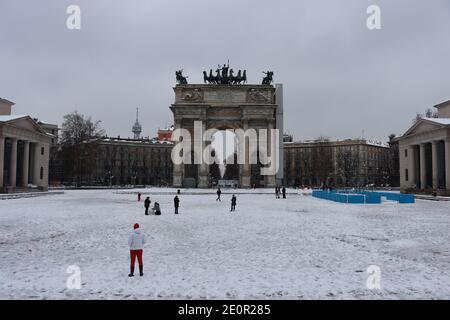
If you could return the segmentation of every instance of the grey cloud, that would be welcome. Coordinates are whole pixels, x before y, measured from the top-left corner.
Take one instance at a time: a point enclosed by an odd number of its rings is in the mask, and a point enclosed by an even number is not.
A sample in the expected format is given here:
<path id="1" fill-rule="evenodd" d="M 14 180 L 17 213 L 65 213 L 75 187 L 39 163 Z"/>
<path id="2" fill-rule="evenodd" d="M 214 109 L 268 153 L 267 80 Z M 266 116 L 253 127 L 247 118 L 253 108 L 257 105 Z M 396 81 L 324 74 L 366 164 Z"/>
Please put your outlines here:
<path id="1" fill-rule="evenodd" d="M 339 138 L 360 136 L 363 129 L 366 136 L 384 139 L 390 133 L 402 133 L 409 125 L 416 112 L 450 98 L 450 40 L 450 3 L 445 0 L 426 1 L 382 0 L 256 1 L 167 0 L 161 1 L 107 1 L 3 0 L 0 4 L 0 96 L 16 101 L 15 113 L 28 113 L 56 123 L 61 123 L 63 115 L 76 109 L 96 119 L 102 119 L 104 128 L 112 135 L 130 136 L 136 107 L 140 107 L 144 134 L 153 136 L 157 128 L 170 124 L 173 118 L 168 108 L 173 99 L 174 71 L 183 67 L 191 82 L 202 82 L 202 71 L 230 59 L 232 67 L 247 69 L 250 82 L 260 82 L 263 70 L 273 69 L 276 81 L 285 84 L 285 127 L 299 139 L 313 138 L 322 135 Z M 65 28 L 66 8 L 70 4 L 79 4 L 82 10 L 82 31 L 70 31 Z M 366 27 L 366 8 L 371 4 L 378 4 L 382 10 L 382 30 L 369 32 Z"/>

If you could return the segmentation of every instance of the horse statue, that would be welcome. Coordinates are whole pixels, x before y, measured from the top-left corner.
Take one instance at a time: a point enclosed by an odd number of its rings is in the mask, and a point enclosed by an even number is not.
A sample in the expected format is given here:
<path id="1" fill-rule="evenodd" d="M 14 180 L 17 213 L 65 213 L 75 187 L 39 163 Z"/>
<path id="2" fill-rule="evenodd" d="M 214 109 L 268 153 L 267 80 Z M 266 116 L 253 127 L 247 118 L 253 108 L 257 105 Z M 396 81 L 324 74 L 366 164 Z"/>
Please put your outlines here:
<path id="1" fill-rule="evenodd" d="M 222 84 L 235 85 L 247 82 L 246 70 L 243 70 L 243 73 L 240 69 L 236 75 L 234 75 L 234 70 L 229 68 L 229 65 L 223 65 L 225 66 L 218 65 L 218 67 L 215 71 L 216 73 L 215 77 L 211 68 L 208 75 L 207 71 L 203 71 L 203 77 L 204 83 L 215 84 Z"/>
<path id="2" fill-rule="evenodd" d="M 271 85 L 273 81 L 273 74 L 275 74 L 271 71 L 266 71 L 268 72 L 263 72 L 263 74 L 267 75 L 264 77 L 262 81 L 262 85 Z"/>
<path id="3" fill-rule="evenodd" d="M 187 79 L 189 77 L 185 77 L 181 74 L 183 73 L 183 69 L 181 70 L 179 70 L 175 72 L 176 76 L 177 83 L 181 85 L 188 84 Z"/>

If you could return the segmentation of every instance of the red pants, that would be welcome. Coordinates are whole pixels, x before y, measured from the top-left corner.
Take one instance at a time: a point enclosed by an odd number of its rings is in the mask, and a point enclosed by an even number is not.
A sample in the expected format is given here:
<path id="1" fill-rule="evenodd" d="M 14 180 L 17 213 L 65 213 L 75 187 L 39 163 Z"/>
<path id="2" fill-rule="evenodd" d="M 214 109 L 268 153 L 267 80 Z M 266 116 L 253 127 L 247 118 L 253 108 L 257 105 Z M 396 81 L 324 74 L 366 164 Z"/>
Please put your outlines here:
<path id="1" fill-rule="evenodd" d="M 133 267 L 134 269 L 135 261 L 136 257 L 137 257 L 139 265 L 139 266 L 143 266 L 142 255 L 143 251 L 142 249 L 140 250 L 130 250 L 131 267 Z"/>

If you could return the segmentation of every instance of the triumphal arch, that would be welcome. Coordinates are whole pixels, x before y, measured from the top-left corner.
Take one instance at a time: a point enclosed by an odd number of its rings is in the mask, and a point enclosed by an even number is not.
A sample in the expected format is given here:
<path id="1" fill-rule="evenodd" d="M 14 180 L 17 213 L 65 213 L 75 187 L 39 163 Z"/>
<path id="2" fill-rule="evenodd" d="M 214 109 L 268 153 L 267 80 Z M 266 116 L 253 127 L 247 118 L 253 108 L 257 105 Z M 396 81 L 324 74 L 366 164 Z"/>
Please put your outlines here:
<path id="1" fill-rule="evenodd" d="M 175 130 L 180 129 L 186 129 L 194 135 L 194 125 L 198 127 L 200 120 L 203 132 L 209 129 L 226 130 L 242 129 L 246 133 L 249 128 L 259 132 L 259 129 L 267 129 L 267 151 L 271 156 L 280 151 L 278 142 L 276 148 L 271 142 L 278 138 L 277 142 L 281 141 L 278 132 L 275 139 L 274 134 L 280 122 L 279 118 L 277 123 L 277 88 L 272 85 L 273 72 L 267 72 L 261 84 L 246 84 L 246 71 L 239 70 L 236 74 L 227 65 L 216 69 L 214 75 L 212 70 L 204 73 L 204 84 L 188 84 L 187 77 L 183 76 L 181 70 L 176 72 L 177 80 L 177 85 L 173 88 L 175 93 L 175 102 L 169 107 L 173 113 Z M 211 186 L 211 165 L 205 163 L 197 164 L 174 164 L 173 177 L 173 183 L 175 187 L 187 186 L 203 188 Z M 259 186 L 272 187 L 276 185 L 276 173 L 262 175 L 260 168 L 265 166 L 258 163 L 252 162 L 251 148 L 245 148 L 245 161 L 239 163 L 237 176 L 238 186 L 245 188 Z M 252 138 L 248 137 L 243 139 L 247 147 Z M 191 181 L 190 186 L 186 181 Z"/>

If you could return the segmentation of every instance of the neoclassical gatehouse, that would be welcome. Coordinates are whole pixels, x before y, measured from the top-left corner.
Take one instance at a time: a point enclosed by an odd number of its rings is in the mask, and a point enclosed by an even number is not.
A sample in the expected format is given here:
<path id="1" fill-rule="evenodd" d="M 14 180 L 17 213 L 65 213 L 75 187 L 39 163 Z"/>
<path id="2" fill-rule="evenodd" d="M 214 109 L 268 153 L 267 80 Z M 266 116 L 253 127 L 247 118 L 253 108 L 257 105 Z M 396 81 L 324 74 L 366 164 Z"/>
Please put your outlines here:
<path id="1" fill-rule="evenodd" d="M 437 110 L 437 118 L 422 118 L 406 131 L 404 135 L 399 138 L 400 178 L 401 190 L 404 192 L 427 192 L 436 191 L 440 194 L 450 195 L 450 100 L 434 106 Z"/>
<path id="2" fill-rule="evenodd" d="M 52 138 L 52 136 L 47 133 L 28 115 L 11 115 L 11 109 L 14 103 L 5 99 L 0 98 L 0 192 L 13 192 L 19 190 L 27 190 L 35 187 L 44 190 L 48 190 L 49 149 Z"/>

